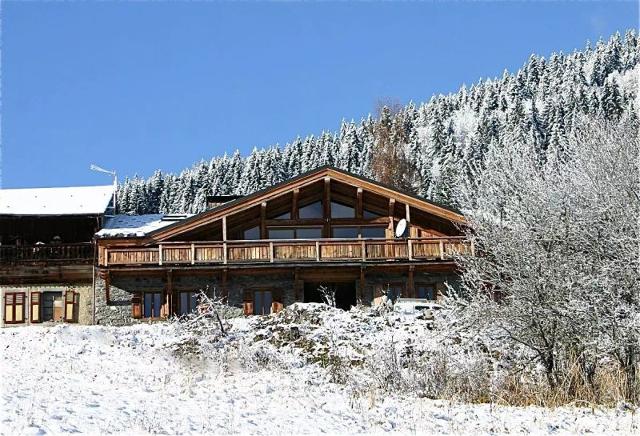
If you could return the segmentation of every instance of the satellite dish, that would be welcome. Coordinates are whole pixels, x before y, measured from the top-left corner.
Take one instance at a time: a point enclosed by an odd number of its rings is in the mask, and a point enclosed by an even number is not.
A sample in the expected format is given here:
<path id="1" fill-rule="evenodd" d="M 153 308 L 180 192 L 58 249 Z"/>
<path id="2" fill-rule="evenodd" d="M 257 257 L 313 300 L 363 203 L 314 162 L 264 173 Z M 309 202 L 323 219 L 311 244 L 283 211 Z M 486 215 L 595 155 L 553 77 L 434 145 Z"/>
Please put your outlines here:
<path id="1" fill-rule="evenodd" d="M 401 238 L 405 234 L 407 226 L 407 222 L 406 219 L 401 219 L 398 223 L 396 227 L 395 234 L 396 238 Z"/>

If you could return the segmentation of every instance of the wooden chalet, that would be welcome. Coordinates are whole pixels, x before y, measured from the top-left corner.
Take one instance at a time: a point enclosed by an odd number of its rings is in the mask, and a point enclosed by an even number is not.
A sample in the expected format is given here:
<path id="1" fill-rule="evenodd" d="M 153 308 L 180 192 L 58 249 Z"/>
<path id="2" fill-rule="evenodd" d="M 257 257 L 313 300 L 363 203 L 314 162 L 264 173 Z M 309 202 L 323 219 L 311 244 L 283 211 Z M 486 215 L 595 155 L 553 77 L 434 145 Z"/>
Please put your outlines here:
<path id="1" fill-rule="evenodd" d="M 95 260 L 94 234 L 102 227 L 105 216 L 113 207 L 114 185 L 104 186 L 23 189 L 0 189 L 0 281 L 1 313 L 0 326 L 21 325 L 54 321 L 79 322 L 88 324 L 92 322 L 93 277 Z"/>
<path id="2" fill-rule="evenodd" d="M 198 291 L 214 292 L 248 314 L 266 314 L 297 301 L 322 301 L 318 288 L 323 286 L 336 292 L 337 306 L 347 309 L 359 302 L 370 304 L 386 294 L 436 300 L 445 292 L 446 283 L 456 283 L 457 277 L 452 255 L 455 251 L 472 250 L 462 236 L 463 217 L 457 212 L 353 174 L 330 167 L 322 167 L 253 194 L 227 202 L 214 198 L 215 208 L 193 216 L 113 217 L 97 235 L 96 318 L 97 323 L 124 324 L 140 318 L 161 318 L 194 310 Z M 404 219 L 409 224 L 401 238 L 394 235 L 399 221 Z M 129 221 L 138 219 L 138 225 Z"/>

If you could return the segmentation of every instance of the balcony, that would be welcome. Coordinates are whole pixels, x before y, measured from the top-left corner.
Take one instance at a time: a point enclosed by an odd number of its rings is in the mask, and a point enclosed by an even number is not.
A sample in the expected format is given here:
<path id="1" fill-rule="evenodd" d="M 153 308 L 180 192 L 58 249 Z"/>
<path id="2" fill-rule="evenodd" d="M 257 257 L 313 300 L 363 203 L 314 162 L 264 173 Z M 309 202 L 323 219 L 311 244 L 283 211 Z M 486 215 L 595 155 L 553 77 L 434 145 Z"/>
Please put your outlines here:
<path id="1" fill-rule="evenodd" d="M 440 238 L 380 239 L 317 239 L 229 241 L 225 242 L 164 243 L 154 247 L 109 248 L 101 249 L 99 263 L 103 266 L 172 265 L 250 264 L 255 263 L 346 262 L 428 261 L 451 261 L 456 253 L 473 253 L 473 247 L 462 237 L 444 237 Z"/>
<path id="2" fill-rule="evenodd" d="M 8 246 L 0 245 L 0 264 L 53 262 L 64 263 L 87 263 L 93 261 L 93 245 L 90 243 L 78 243 L 74 244 L 45 244 L 16 246 L 10 245 Z"/>

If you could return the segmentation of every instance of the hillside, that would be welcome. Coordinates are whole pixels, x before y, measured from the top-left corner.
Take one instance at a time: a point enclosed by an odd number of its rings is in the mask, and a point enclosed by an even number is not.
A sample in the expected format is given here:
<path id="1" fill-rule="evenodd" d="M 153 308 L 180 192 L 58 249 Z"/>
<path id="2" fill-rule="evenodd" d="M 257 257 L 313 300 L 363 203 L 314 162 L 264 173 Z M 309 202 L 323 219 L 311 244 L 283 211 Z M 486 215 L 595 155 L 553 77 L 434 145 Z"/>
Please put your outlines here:
<path id="1" fill-rule="evenodd" d="M 293 430 L 299 434 L 412 433 L 422 434 L 509 433 L 587 433 L 628 434 L 638 430 L 632 411 L 626 408 L 580 407 L 512 407 L 430 399 L 429 383 L 437 383 L 445 375 L 455 381 L 469 374 L 472 386 L 481 378 L 471 372 L 480 361 L 473 347 L 458 347 L 447 355 L 450 369 L 438 365 L 452 341 L 460 343 L 461 338 L 438 329 L 430 330 L 425 320 L 359 308 L 346 312 L 318 304 L 297 304 L 276 315 L 234 318 L 227 321 L 227 336 L 220 335 L 216 323 L 160 323 L 121 327 L 59 325 L 54 327 L 7 329 L 0 330 L 0 367 L 3 377 L 0 401 L 0 434 L 118 433 L 137 434 L 225 434 L 229 433 L 280 434 Z M 437 364 L 430 367 L 439 370 L 426 377 L 425 367 L 414 367 L 420 362 Z"/>
<path id="2" fill-rule="evenodd" d="M 501 78 L 482 80 L 453 94 L 434 96 L 429 102 L 404 106 L 395 110 L 382 110 L 379 119 L 371 116 L 359 121 L 343 121 L 338 131 L 296 138 L 282 147 L 274 146 L 254 151 L 245 158 L 237 152 L 230 156 L 214 157 L 208 162 L 201 162 L 177 175 L 158 171 L 148 179 L 137 178 L 126 180 L 119 190 L 119 206 L 122 213 L 197 212 L 204 210 L 207 195 L 249 193 L 322 165 L 330 164 L 358 174 L 376 177 L 372 164 L 372 155 L 379 140 L 377 126 L 388 125 L 394 134 L 392 140 L 403 146 L 414 170 L 409 183 L 415 192 L 432 200 L 450 204 L 454 203 L 455 178 L 480 164 L 488 148 L 515 141 L 525 142 L 535 148 L 541 159 L 556 153 L 563 145 L 578 119 L 584 116 L 614 120 L 637 116 L 637 96 L 640 50 L 640 41 L 635 31 L 628 31 L 623 38 L 618 33 L 609 39 L 570 54 L 555 53 L 547 58 L 532 55 L 522 68 L 513 73 L 505 72 Z"/>

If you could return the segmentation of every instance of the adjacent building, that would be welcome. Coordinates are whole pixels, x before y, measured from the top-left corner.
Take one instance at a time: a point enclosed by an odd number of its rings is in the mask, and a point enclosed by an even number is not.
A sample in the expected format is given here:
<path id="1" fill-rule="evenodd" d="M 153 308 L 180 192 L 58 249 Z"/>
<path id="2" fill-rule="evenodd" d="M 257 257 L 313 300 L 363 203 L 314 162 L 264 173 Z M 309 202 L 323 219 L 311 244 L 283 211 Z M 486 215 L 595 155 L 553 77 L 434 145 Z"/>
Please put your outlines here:
<path id="1" fill-rule="evenodd" d="M 35 324 L 51 322 L 78 322 L 88 324 L 93 323 L 93 290 L 96 255 L 93 239 L 96 232 L 102 228 L 105 216 L 113 212 L 114 186 L 104 186 L 24 189 L 0 189 L 0 315 L 0 326 Z"/>

